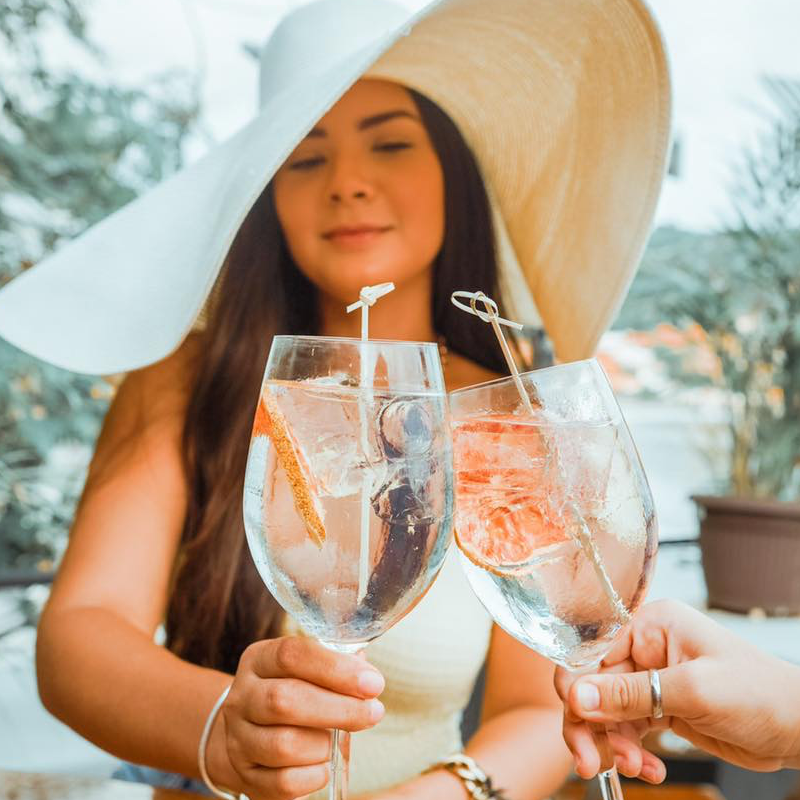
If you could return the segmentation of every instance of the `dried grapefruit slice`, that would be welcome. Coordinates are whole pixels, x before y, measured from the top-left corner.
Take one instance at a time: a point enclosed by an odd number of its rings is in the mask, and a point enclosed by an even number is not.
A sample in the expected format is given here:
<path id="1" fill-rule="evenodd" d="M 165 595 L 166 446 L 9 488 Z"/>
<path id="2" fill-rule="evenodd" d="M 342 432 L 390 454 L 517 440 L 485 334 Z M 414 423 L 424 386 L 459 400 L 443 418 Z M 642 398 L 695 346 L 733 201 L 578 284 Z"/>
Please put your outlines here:
<path id="1" fill-rule="evenodd" d="M 479 567 L 495 572 L 526 564 L 549 547 L 568 541 L 569 537 L 560 520 L 553 520 L 547 493 L 548 468 L 547 449 L 540 430 L 516 416 L 498 416 L 458 423 L 454 427 L 454 457 L 456 469 L 457 511 L 455 529 L 456 541 L 463 553 Z"/>
<path id="2" fill-rule="evenodd" d="M 321 548 L 326 540 L 326 533 L 317 499 L 310 487 L 306 476 L 308 472 L 301 454 L 294 444 L 285 419 L 269 389 L 265 387 L 258 404 L 253 425 L 252 436 L 267 435 L 274 446 L 278 462 L 284 470 L 291 489 L 297 511 L 301 517 L 312 540 Z"/>
<path id="3" fill-rule="evenodd" d="M 569 537 L 561 526 L 549 520 L 544 512 L 529 502 L 516 505 L 496 505 L 479 517 L 470 517 L 459 513 L 456 520 L 455 537 L 458 545 L 464 554 L 479 567 L 493 571 L 519 566 L 529 562 L 552 545 L 568 542 Z"/>

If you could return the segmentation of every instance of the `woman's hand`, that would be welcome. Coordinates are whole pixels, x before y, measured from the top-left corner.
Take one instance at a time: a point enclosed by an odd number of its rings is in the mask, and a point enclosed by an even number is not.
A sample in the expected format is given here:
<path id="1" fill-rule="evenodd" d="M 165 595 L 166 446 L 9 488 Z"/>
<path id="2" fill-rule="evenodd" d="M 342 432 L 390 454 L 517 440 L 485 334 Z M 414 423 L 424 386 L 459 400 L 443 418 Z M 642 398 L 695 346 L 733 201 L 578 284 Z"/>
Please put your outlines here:
<path id="1" fill-rule="evenodd" d="M 374 726 L 383 717 L 384 707 L 376 698 L 384 688 L 384 680 L 378 671 L 359 656 L 335 653 L 310 639 L 297 636 L 256 642 L 243 653 L 230 693 L 222 708 L 224 723 L 224 741 L 228 759 L 238 779 L 237 789 L 253 800 L 287 800 L 303 796 L 322 788 L 328 780 L 328 762 L 331 744 L 330 729 L 357 731 Z M 211 772 L 211 778 L 225 784 Z"/>
<path id="2" fill-rule="evenodd" d="M 586 779 L 597 773 L 600 759 L 587 723 L 604 723 L 617 727 L 619 733 L 610 735 L 620 770 L 627 775 L 641 777 L 651 782 L 660 782 L 666 774 L 662 763 L 639 745 L 640 738 L 650 730 L 671 727 L 676 733 L 711 754 L 748 769 L 766 771 L 800 765 L 800 669 L 756 649 L 694 609 L 673 601 L 660 601 L 642 607 L 604 662 L 598 675 L 575 678 L 563 669 L 557 670 L 555 683 L 565 706 L 563 730 L 565 740 L 575 758 L 577 772 Z M 653 721 L 648 669 L 658 669 L 662 691 L 664 718 Z"/>

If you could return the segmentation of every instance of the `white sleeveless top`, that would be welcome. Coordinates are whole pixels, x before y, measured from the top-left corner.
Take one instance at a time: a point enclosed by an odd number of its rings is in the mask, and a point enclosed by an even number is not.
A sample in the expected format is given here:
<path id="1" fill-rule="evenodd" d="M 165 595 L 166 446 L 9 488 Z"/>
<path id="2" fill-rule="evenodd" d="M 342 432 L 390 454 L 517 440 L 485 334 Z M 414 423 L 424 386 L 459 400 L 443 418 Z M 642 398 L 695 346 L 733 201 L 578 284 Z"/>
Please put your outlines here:
<path id="1" fill-rule="evenodd" d="M 478 673 L 486 657 L 492 625 L 490 617 L 474 595 L 459 564 L 455 546 L 451 547 L 438 578 L 418 606 L 393 628 L 366 648 L 366 657 L 385 677 L 386 687 L 380 698 L 386 709 L 385 717 L 373 728 L 353 735 L 351 739 L 350 791 L 353 795 L 387 788 L 416 776 L 429 766 L 462 749 L 460 726 L 462 713 L 469 700 Z M 287 616 L 282 631 L 284 635 L 300 633 L 297 624 Z M 310 796 L 314 800 L 327 799 L 327 789 Z"/>

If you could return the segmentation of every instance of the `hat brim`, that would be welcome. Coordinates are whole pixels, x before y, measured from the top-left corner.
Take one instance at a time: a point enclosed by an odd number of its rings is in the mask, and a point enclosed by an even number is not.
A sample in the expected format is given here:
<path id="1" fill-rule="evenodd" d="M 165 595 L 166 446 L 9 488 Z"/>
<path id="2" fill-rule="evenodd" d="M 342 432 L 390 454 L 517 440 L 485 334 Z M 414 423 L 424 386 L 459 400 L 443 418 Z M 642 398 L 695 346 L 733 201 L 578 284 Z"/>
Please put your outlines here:
<path id="1" fill-rule="evenodd" d="M 510 2 L 465 1 L 459 15 L 433 14 L 383 56 L 367 75 L 401 82 L 432 98 L 453 118 L 476 156 L 506 224 L 513 250 L 559 360 L 570 361 L 589 357 L 617 312 L 637 268 L 649 234 L 668 161 L 671 138 L 671 98 L 668 63 L 660 32 L 646 5 L 638 0 L 521 0 Z M 506 297 L 506 305 L 514 306 L 514 297 Z"/>
<path id="2" fill-rule="evenodd" d="M 274 97 L 248 125 L 194 164 L 182 170 L 94 226 L 4 287 L 0 294 L 0 335 L 16 346 L 59 367 L 90 374 L 116 374 L 148 365 L 170 354 L 185 339 L 212 288 L 238 228 L 276 170 L 315 123 L 401 32 L 401 28 L 361 49 L 325 75 L 314 75 Z"/>
<path id="3" fill-rule="evenodd" d="M 587 357 L 612 317 L 632 278 L 649 230 L 666 161 L 669 138 L 669 85 L 664 51 L 652 17 L 638 0 L 491 0 L 452 0 L 433 3 L 349 56 L 323 75 L 313 75 L 275 96 L 243 130 L 198 161 L 107 218 L 0 290 L 0 336 L 37 357 L 78 372 L 107 375 L 144 366 L 170 354 L 186 337 L 210 293 L 238 227 L 274 173 L 312 126 L 360 76 L 397 80 L 431 97 L 453 118 L 472 147 L 504 219 L 516 256 L 560 359 Z"/>

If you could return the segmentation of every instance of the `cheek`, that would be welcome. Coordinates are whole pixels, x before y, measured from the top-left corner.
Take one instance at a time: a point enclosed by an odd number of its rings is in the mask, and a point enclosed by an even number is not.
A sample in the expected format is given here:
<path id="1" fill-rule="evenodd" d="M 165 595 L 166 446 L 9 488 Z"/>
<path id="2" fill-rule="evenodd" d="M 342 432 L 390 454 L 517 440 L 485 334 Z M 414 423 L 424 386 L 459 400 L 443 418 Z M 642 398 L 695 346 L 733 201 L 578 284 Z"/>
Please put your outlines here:
<path id="1" fill-rule="evenodd" d="M 433 163 L 420 170 L 414 176 L 410 176 L 403 193 L 404 216 L 408 221 L 408 233 L 416 237 L 418 246 L 426 251 L 428 257 L 433 258 L 439 250 L 443 241 L 445 229 L 444 184 L 443 175 L 437 159 Z"/>

